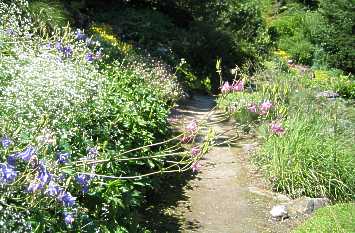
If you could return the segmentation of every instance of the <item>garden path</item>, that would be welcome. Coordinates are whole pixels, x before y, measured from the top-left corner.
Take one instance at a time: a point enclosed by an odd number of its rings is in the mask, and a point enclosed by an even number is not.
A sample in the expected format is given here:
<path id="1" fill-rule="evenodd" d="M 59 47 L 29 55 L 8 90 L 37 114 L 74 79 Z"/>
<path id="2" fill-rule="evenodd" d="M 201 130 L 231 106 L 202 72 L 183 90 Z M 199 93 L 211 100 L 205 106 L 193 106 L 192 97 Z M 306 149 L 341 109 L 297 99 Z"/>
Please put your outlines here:
<path id="1" fill-rule="evenodd" d="M 164 190 L 164 195 L 158 200 L 160 204 L 166 202 L 160 213 L 168 218 L 162 221 L 157 216 L 153 221 L 158 227 L 156 232 L 188 232 L 221 233 L 288 232 L 293 223 L 287 221 L 277 222 L 269 218 L 269 210 L 277 203 L 276 196 L 267 190 L 267 186 L 261 177 L 248 161 L 249 150 L 256 146 L 254 138 L 242 138 L 233 144 L 216 146 L 207 153 L 201 162 L 202 166 L 200 172 L 192 176 L 181 185 L 172 182 L 170 186 Z M 194 118 L 199 119 L 205 118 L 215 103 L 215 98 L 207 96 L 194 96 L 194 98 L 186 102 L 183 107 L 179 107 L 174 114 L 179 115 L 186 122 Z M 224 113 L 218 111 L 208 116 L 208 121 L 217 133 L 229 132 L 222 137 L 216 138 L 216 142 L 222 142 L 229 137 L 234 136 L 236 132 L 233 128 L 233 121 L 220 122 L 224 117 Z"/>

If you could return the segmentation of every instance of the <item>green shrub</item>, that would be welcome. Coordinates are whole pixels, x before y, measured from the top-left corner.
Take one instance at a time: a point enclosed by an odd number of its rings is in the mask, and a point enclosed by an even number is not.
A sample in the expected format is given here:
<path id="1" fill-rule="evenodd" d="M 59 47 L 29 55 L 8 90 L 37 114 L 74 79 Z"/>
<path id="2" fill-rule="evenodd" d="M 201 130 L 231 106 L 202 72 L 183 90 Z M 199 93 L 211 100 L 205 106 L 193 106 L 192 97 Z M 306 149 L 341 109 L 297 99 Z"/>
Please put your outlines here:
<path id="1" fill-rule="evenodd" d="M 231 2 L 221 3 L 214 1 L 209 1 L 202 3 L 172 1 L 168 3 L 158 2 L 157 10 L 149 4 L 144 7 L 128 7 L 118 7 L 98 13 L 96 19 L 112 26 L 114 32 L 124 39 L 133 41 L 149 51 L 155 57 L 160 57 L 173 66 L 178 66 L 182 57 L 191 68 L 190 73 L 197 77 L 197 81 L 189 83 L 188 87 L 192 86 L 196 89 L 204 86 L 205 79 L 209 76 L 213 91 L 217 93 L 219 82 L 215 72 L 215 62 L 217 58 L 221 58 L 225 67 L 224 71 L 225 75 L 229 74 L 228 79 L 232 78 L 227 69 L 233 68 L 237 64 L 241 66 L 251 60 L 257 63 L 267 54 L 271 45 L 271 41 L 263 21 L 260 10 L 255 1 L 251 3 L 247 1 L 240 3 Z M 171 12 L 166 14 L 161 13 L 168 11 L 167 7 L 170 3 L 193 18 L 186 25 L 177 27 L 177 23 L 175 19 L 179 17 L 179 10 L 175 14 Z M 217 17 L 212 17 L 217 9 L 221 9 Z M 188 75 L 187 80 L 192 77 Z"/>
<path id="2" fill-rule="evenodd" d="M 334 233 L 349 232 L 353 232 L 355 226 L 354 222 L 355 222 L 354 216 L 355 210 L 355 205 L 352 203 L 346 203 L 342 204 L 339 204 L 322 208 L 316 211 L 314 215 L 304 223 L 291 232 L 296 233 Z"/>

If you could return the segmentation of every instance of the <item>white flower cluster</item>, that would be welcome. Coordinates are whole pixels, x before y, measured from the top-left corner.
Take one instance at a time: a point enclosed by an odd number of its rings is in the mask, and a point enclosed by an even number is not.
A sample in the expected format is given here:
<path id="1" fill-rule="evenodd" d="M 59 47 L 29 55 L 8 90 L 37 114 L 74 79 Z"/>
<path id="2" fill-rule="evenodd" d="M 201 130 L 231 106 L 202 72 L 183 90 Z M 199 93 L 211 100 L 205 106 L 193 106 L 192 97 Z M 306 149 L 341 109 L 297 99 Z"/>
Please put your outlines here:
<path id="1" fill-rule="evenodd" d="M 30 21 L 22 21 L 20 26 L 18 21 L 22 11 L 15 4 L 7 7 L 11 13 L 11 16 L 4 10 L 5 4 L 0 2 L 1 19 L 7 22 L 0 26 L 0 109 L 0 123 L 3 131 L 14 129 L 14 125 L 20 125 L 28 134 L 35 135 L 39 130 L 38 126 L 44 127 L 58 123 L 62 124 L 74 118 L 72 116 L 82 109 L 89 103 L 97 99 L 104 81 L 95 66 L 84 59 L 85 53 L 88 51 L 83 43 L 71 43 L 69 48 L 73 50 L 73 55 L 66 57 L 56 48 L 56 41 L 44 41 L 40 38 L 30 37 L 23 36 L 31 31 L 22 25 L 30 25 Z M 14 29 L 14 33 L 8 31 Z M 21 31 L 21 35 L 16 34 Z"/>
<path id="2" fill-rule="evenodd" d="M 144 57 L 139 55 L 134 57 L 133 61 L 126 62 L 123 66 L 130 70 L 132 70 L 135 74 L 140 76 L 144 78 L 145 82 L 153 88 L 159 90 L 165 98 L 174 100 L 178 100 L 182 94 L 182 89 L 172 68 L 166 64 L 152 57 L 149 54 Z"/>

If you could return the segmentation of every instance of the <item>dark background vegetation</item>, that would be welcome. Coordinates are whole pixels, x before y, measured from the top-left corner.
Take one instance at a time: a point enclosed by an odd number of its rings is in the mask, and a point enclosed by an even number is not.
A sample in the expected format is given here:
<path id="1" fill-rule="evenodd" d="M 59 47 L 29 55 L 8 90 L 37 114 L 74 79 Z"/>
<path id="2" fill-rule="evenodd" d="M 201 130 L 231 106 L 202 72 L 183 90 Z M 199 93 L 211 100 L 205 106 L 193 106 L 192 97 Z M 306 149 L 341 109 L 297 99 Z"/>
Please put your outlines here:
<path id="1" fill-rule="evenodd" d="M 270 54 L 270 50 L 277 48 L 287 51 L 296 62 L 308 65 L 327 66 L 341 69 L 346 72 L 354 72 L 355 45 L 354 28 L 354 17 L 355 6 L 353 0 L 321 0 L 317 1 L 309 0 L 286 0 L 274 1 L 270 0 L 232 1 L 205 0 L 201 1 L 191 0 L 182 1 L 174 0 L 135 0 L 116 1 L 112 0 L 100 1 L 89 0 L 61 1 L 52 1 L 36 0 L 32 3 L 49 2 L 63 5 L 77 27 L 85 28 L 94 22 L 110 24 L 122 40 L 134 42 L 136 46 L 146 49 L 156 56 L 162 57 L 172 65 L 177 65 L 182 57 L 187 60 L 189 70 L 195 77 L 195 89 L 205 89 L 210 87 L 205 82 L 210 83 L 213 94 L 218 91 L 219 82 L 215 65 L 217 59 L 221 59 L 223 64 L 223 78 L 230 81 L 235 75 L 229 71 L 237 66 L 247 73 L 251 73 L 259 66 L 261 61 Z M 168 55 L 163 51 L 172 51 Z"/>

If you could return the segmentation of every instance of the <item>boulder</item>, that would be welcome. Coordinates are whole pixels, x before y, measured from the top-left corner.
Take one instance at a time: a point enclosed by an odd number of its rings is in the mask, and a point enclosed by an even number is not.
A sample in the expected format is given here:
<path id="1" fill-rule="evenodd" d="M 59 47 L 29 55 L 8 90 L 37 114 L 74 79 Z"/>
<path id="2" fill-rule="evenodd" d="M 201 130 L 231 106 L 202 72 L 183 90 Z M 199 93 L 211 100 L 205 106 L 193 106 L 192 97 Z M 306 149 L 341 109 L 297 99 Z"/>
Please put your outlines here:
<path id="1" fill-rule="evenodd" d="M 288 211 L 291 217 L 292 216 L 310 214 L 316 210 L 329 204 L 330 200 L 327 198 L 314 198 L 306 197 L 302 197 L 291 201 L 287 204 Z"/>

